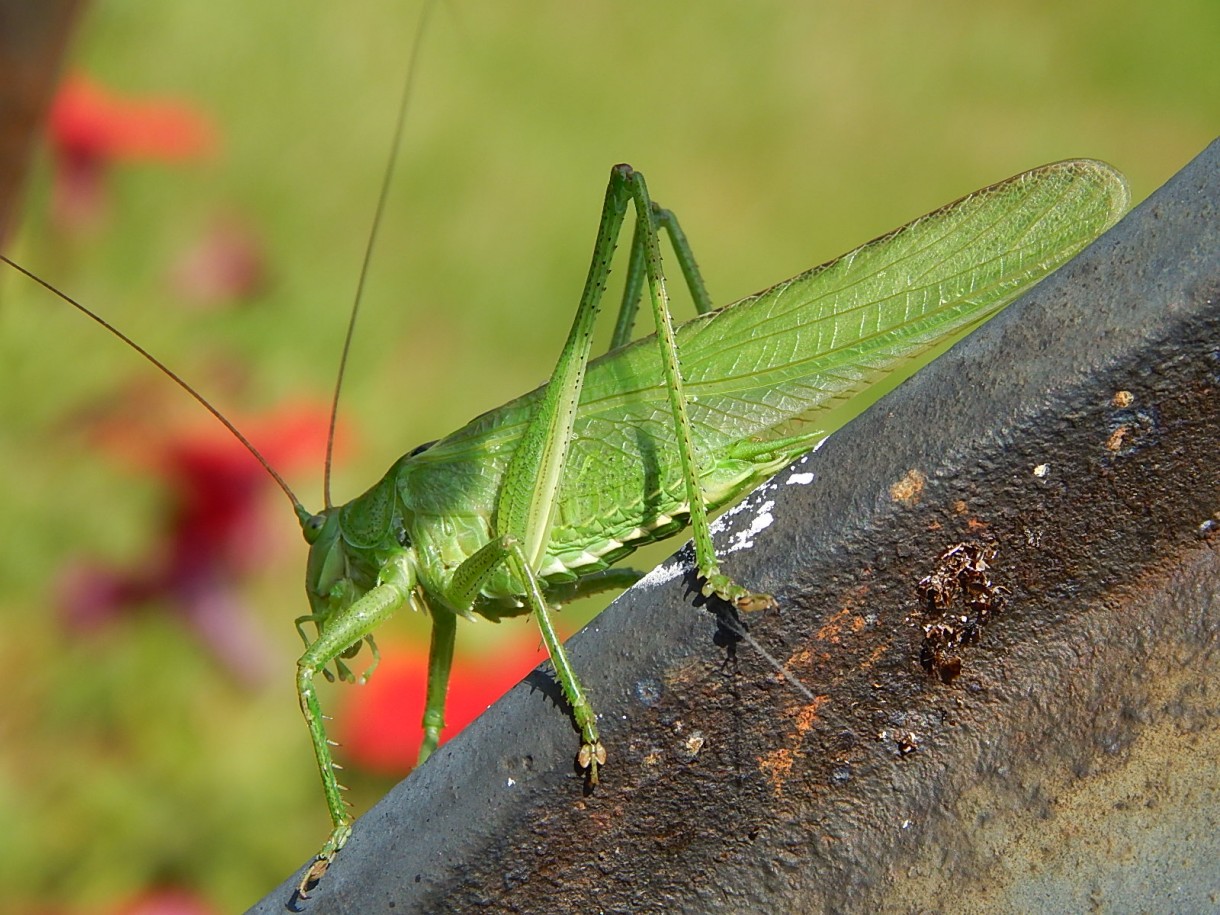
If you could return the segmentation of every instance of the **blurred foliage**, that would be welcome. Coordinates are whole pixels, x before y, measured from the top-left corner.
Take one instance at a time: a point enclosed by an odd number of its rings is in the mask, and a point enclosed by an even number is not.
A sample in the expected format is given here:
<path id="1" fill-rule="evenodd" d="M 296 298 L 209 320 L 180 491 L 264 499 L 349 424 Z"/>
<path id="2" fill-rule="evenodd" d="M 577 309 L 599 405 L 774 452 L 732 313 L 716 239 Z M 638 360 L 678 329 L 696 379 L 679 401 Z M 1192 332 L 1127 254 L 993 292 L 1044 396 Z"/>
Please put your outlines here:
<path id="1" fill-rule="evenodd" d="M 681 216 L 714 297 L 724 303 L 802 270 L 971 190 L 1042 162 L 1087 154 L 1125 169 L 1140 200 L 1204 147 L 1220 125 L 1220 6 L 1210 0 L 1089 4 L 967 2 L 816 4 L 752 2 L 569 4 L 453 2 L 442 7 L 426 37 L 400 167 L 377 249 L 342 406 L 354 445 L 334 477 L 336 499 L 362 492 L 400 453 L 541 382 L 557 354 L 583 280 L 608 168 L 624 160 L 645 171 L 655 198 Z M 269 643 L 271 679 L 255 688 L 237 683 L 177 619 L 153 607 L 88 636 L 65 631 L 55 610 L 55 587 L 73 557 L 139 563 L 162 535 L 164 485 L 137 466 L 96 449 L 79 425 L 134 390 L 162 389 L 175 414 L 197 410 L 113 340 L 11 273 L 0 278 L 0 351 L 4 369 L 0 447 L 9 535 L 0 562 L 6 681 L 0 773 L 0 866 L 9 910 L 97 911 L 165 883 L 195 890 L 225 911 L 251 903 L 315 851 L 327 824 L 292 686 L 304 551 L 294 519 L 272 489 L 267 496 L 269 554 L 242 591 Z M 71 65 L 118 92 L 178 98 L 215 122 L 220 151 L 195 163 L 115 163 L 105 176 L 105 210 L 99 225 L 73 233 L 51 220 L 53 170 L 44 163 L 30 181 L 25 223 L 9 252 L 103 313 L 231 411 L 269 410 L 288 399 L 328 397 L 418 13 L 415 3 L 380 0 L 317 7 L 285 2 L 185 4 L 100 0 L 82 22 Z M 183 308 L 172 267 L 217 221 L 237 223 L 259 241 L 265 273 L 257 291 L 229 307 Z M 458 643 L 476 654 L 497 652 L 497 627 L 463 625 Z M 319 502 L 320 471 L 290 480 L 309 505 Z M 365 810 L 389 782 L 358 779 L 357 810 Z M 419 620 L 395 621 L 395 638 L 424 633 Z M 343 701 L 339 688 L 323 691 L 331 708 Z"/>

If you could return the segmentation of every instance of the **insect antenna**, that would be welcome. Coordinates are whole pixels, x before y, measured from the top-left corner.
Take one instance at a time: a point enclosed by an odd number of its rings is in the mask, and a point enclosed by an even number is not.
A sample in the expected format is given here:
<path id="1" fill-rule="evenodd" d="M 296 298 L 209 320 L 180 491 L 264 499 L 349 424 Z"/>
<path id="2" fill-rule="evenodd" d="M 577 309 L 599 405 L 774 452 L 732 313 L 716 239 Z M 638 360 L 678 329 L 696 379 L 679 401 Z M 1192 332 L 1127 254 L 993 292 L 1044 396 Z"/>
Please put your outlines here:
<path id="1" fill-rule="evenodd" d="M 415 83 L 422 42 L 436 1 L 429 0 L 424 4 L 414 36 L 386 167 L 384 171 L 372 222 L 366 243 L 363 259 L 341 353 L 330 413 L 324 466 L 323 497 L 325 508 L 332 508 L 331 475 L 337 419 L 342 386 L 349 358 L 350 350 L 368 273 L 399 155 L 408 107 Z"/>
<path id="2" fill-rule="evenodd" d="M 200 393 L 184 379 L 133 339 L 86 306 L 54 285 L 0 253 L 0 260 L 72 306 L 130 347 L 158 369 L 201 405 L 227 429 L 255 458 L 292 502 L 295 511 L 299 518 L 309 514 L 282 477 L 241 431 Z"/>

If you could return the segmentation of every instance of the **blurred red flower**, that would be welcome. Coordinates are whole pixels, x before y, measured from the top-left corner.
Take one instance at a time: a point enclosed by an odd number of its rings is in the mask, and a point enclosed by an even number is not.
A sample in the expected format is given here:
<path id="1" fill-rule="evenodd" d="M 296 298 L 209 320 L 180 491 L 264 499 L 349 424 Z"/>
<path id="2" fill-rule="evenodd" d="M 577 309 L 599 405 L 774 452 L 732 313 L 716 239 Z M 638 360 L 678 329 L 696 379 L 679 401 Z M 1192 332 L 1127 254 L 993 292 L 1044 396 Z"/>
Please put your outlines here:
<path id="1" fill-rule="evenodd" d="M 346 707 L 338 716 L 344 762 L 383 775 L 403 775 L 416 765 L 422 737 L 422 721 L 427 673 L 427 645 L 406 643 L 395 643 L 381 647 L 382 660 L 366 684 L 346 691 Z M 445 712 L 446 725 L 441 742 L 451 739 L 547 657 L 535 628 L 517 625 L 516 632 L 504 632 L 504 641 L 491 650 L 472 656 L 455 655 Z"/>
<path id="2" fill-rule="evenodd" d="M 142 427 L 138 421 L 109 418 L 96 424 L 94 439 L 100 446 L 160 475 L 169 491 L 163 530 L 150 554 L 128 570 L 76 560 L 63 572 L 59 588 L 61 617 L 68 630 L 81 633 L 100 629 L 148 602 L 160 601 L 174 608 L 224 665 L 246 683 L 262 681 L 269 655 L 238 590 L 238 583 L 266 560 L 266 527 L 262 507 L 271 480 L 259 463 L 225 429 L 213 424 L 170 434 Z M 329 418 L 327 407 L 301 403 L 240 422 L 248 437 L 280 473 L 301 466 L 321 467 Z"/>
<path id="3" fill-rule="evenodd" d="M 80 73 L 67 76 L 60 86 L 49 113 L 48 130 L 55 166 L 53 212 L 56 222 L 67 230 L 93 228 L 104 216 L 103 180 L 107 170 L 113 162 L 178 162 L 201 159 L 213 153 L 218 145 L 215 129 L 208 118 L 183 101 L 165 98 L 131 98 L 119 96 Z"/>
<path id="4" fill-rule="evenodd" d="M 121 904 L 112 911 L 113 915 L 214 915 L 218 910 L 206 902 L 199 896 L 186 890 L 167 887 L 147 890 L 137 897 Z"/>

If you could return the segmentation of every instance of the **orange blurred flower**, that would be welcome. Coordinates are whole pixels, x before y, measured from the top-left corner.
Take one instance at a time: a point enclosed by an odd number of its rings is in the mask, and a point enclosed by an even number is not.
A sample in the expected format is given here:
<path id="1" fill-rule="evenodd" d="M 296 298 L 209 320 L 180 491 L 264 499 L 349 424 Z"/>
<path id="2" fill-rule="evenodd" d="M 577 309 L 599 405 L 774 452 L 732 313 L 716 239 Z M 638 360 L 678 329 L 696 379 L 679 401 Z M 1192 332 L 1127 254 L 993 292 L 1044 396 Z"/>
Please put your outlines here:
<path id="1" fill-rule="evenodd" d="M 422 737 L 422 721 L 427 673 L 427 646 L 403 643 L 382 646 L 382 659 L 366 685 L 343 691 L 347 694 L 345 711 L 335 717 L 340 724 L 343 761 L 380 774 L 403 775 L 416 765 Z M 506 631 L 494 651 L 472 656 L 455 655 L 445 712 L 446 726 L 442 734 L 442 743 L 456 735 L 546 658 L 536 630 L 529 626 L 516 626 L 517 632 Z"/>
<path id="2" fill-rule="evenodd" d="M 94 227 L 104 216 L 103 182 L 106 171 L 115 162 L 152 162 L 175 163 L 200 159 L 212 155 L 219 144 L 211 120 L 183 101 L 165 98 L 130 98 L 117 95 L 80 73 L 69 75 L 61 84 L 49 112 L 48 129 L 55 166 L 53 211 L 56 222 L 66 229 L 77 230 Z"/>
<path id="3" fill-rule="evenodd" d="M 113 915 L 213 915 L 218 911 L 195 893 L 182 889 L 165 887 L 145 891 L 138 896 L 123 903 L 113 911 Z"/>

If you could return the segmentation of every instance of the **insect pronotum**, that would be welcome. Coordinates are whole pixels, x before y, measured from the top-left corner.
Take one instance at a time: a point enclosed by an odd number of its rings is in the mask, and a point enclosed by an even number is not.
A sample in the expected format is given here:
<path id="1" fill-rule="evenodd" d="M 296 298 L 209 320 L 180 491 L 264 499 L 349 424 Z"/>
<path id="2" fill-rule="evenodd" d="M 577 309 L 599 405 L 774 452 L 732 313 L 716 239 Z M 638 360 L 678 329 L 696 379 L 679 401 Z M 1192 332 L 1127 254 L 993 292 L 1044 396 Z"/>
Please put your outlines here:
<path id="1" fill-rule="evenodd" d="M 1111 166 L 1092 160 L 1075 160 L 1039 167 L 966 196 L 843 256 L 732 304 L 714 309 L 675 215 L 652 201 L 642 174 L 625 164 L 611 170 L 587 279 L 568 338 L 546 385 L 479 416 L 452 434 L 400 457 L 362 496 L 311 512 L 272 471 L 292 502 L 310 551 L 305 571 L 309 610 L 295 621 L 307 646 L 297 665 L 296 685 L 333 827 L 299 886 L 302 896 L 320 879 L 352 831 L 313 680 L 329 667 L 350 679 L 345 663 L 390 615 L 405 608 L 431 616 L 433 630 L 420 761 L 436 749 L 441 731 L 458 617 L 533 615 L 581 736 L 575 758 L 593 784 L 609 755 L 599 736 L 594 697 L 587 695 L 551 623 L 553 600 L 625 587 L 639 574 L 614 565 L 638 547 L 691 529 L 701 590 L 742 610 L 765 610 L 775 600 L 734 580 L 719 564 L 707 518 L 811 449 L 851 412 L 843 405 L 911 365 L 918 354 L 978 326 L 1116 222 L 1128 206 L 1127 182 Z M 634 219 L 624 290 L 609 352 L 592 360 L 591 341 L 616 243 L 629 214 Z M 700 315 L 675 327 L 660 247 L 665 234 Z M 656 333 L 633 340 L 634 313 L 646 285 Z M 153 361 L 148 353 L 76 302 L 71 302 Z"/>

